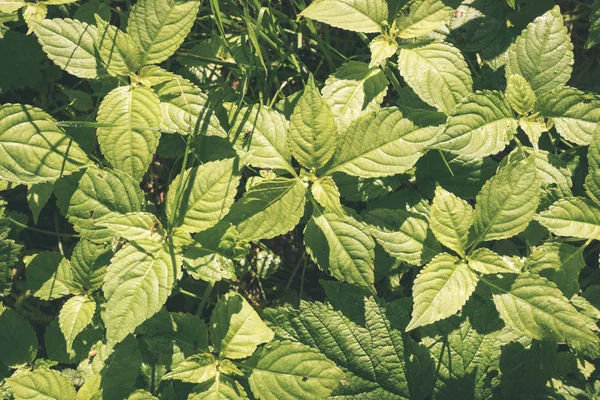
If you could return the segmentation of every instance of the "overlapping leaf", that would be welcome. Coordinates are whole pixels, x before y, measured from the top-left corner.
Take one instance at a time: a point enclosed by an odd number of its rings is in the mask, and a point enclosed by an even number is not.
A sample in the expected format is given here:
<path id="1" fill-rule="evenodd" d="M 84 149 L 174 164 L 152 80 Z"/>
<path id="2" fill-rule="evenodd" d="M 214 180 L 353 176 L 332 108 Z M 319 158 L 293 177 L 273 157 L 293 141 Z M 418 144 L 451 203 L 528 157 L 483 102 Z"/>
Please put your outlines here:
<path id="1" fill-rule="evenodd" d="M 7 379 L 8 383 L 12 389 L 15 396 L 20 399 L 42 400 L 46 399 L 65 400 L 76 400 L 76 392 L 70 380 L 59 372 L 54 370 L 46 369 L 40 369 Z"/>
<path id="2" fill-rule="evenodd" d="M 402 10 L 397 20 L 396 26 L 399 32 L 398 35 L 402 38 L 414 38 L 425 35 L 438 28 L 454 14 L 456 8 L 461 4 L 461 0 L 445 0 L 441 1 L 435 0 L 415 0 L 407 4 Z"/>
<path id="3" fill-rule="evenodd" d="M 387 20 L 388 14 L 388 7 L 385 0 L 315 0 L 310 6 L 303 10 L 300 16 L 313 19 L 340 28 L 357 32 L 372 33 L 381 31 L 383 22 Z"/>
<path id="4" fill-rule="evenodd" d="M 567 236 L 585 239 L 593 239 L 600 240 L 600 207 L 593 202 L 585 198 L 575 197 L 558 200 L 547 210 L 542 212 L 535 217 L 536 220 L 554 234 L 561 236 Z"/>
<path id="5" fill-rule="evenodd" d="M 446 246 L 460 254 L 463 255 L 467 247 L 469 232 L 474 220 L 473 209 L 467 202 L 440 187 L 436 189 L 431 209 L 430 222 L 431 230 L 439 241 Z"/>

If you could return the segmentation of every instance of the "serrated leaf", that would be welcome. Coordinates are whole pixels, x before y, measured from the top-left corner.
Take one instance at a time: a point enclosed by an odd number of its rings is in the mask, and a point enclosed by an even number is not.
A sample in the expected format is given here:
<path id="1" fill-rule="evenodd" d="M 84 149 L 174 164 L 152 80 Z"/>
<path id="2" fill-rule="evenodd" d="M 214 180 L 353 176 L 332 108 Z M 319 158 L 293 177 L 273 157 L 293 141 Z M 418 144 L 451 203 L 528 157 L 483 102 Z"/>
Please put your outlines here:
<path id="1" fill-rule="evenodd" d="M 84 288 L 85 290 L 92 291 L 98 290 L 102 286 L 107 267 L 110 262 L 112 254 L 109 245 L 103 244 L 97 244 L 85 239 L 80 239 L 78 243 L 74 247 L 71 259 L 71 264 L 73 276 L 73 281 Z"/>
<path id="2" fill-rule="evenodd" d="M 327 174 L 342 172 L 352 175 L 367 178 L 387 176 L 404 172 L 410 169 L 424 153 L 431 141 L 440 131 L 440 126 L 428 126 L 427 122 L 433 122 L 425 118 L 415 122 L 403 117 L 402 113 L 396 108 L 385 108 L 364 116 L 352 123 L 339 142 L 332 164 L 328 169 Z"/>
<path id="3" fill-rule="evenodd" d="M 441 243 L 463 256 L 467 247 L 469 231 L 474 221 L 473 209 L 470 204 L 440 187 L 436 187 L 435 196 L 432 203 L 430 219 L 430 227 L 432 232 Z"/>
<path id="4" fill-rule="evenodd" d="M 276 341 L 266 346 L 263 351 L 251 358 L 247 363 L 252 369 L 249 379 L 250 386 L 255 396 L 261 399 L 270 400 L 278 400 L 284 398 L 303 398 L 307 399 L 326 398 L 338 385 L 344 376 L 343 372 L 322 354 L 311 348 L 298 343 Z"/>
<path id="5" fill-rule="evenodd" d="M 28 3 L 22 11 L 22 15 L 24 20 L 29 28 L 27 32 L 28 35 L 34 31 L 41 21 L 45 20 L 47 13 L 47 6 L 42 3 Z"/>
<path id="6" fill-rule="evenodd" d="M 210 353 L 204 353 L 191 356 L 178 365 L 170 372 L 163 376 L 163 379 L 173 379 L 191 383 L 201 383 L 211 379 L 217 375 L 217 364 L 215 358 Z"/>
<path id="7" fill-rule="evenodd" d="M 101 102 L 96 120 L 100 124 L 109 124 L 109 127 L 101 127 L 97 129 L 98 141 L 103 154 L 113 167 L 128 174 L 137 181 L 141 180 L 148 168 L 158 144 L 160 136 L 161 118 L 160 101 L 151 89 L 141 86 L 124 86 L 111 91 Z"/>
<path id="8" fill-rule="evenodd" d="M 590 198 L 600 205 L 600 125 L 596 130 L 594 134 L 588 150 L 587 158 L 588 162 L 588 173 L 585 179 L 585 186 L 586 192 Z"/>
<path id="9" fill-rule="evenodd" d="M 590 49 L 600 43 L 600 0 L 595 0 L 592 6 L 589 18 L 590 22 L 590 26 L 587 39 L 584 46 L 586 49 Z"/>
<path id="10" fill-rule="evenodd" d="M 104 294 L 107 300 L 106 311 L 103 317 L 106 326 L 108 343 L 116 344 L 122 341 L 142 323 L 159 311 L 166 301 L 171 291 L 181 263 L 181 255 L 167 244 L 148 240 L 140 240 L 135 242 L 131 242 L 116 253 L 112 260 L 106 274 L 103 288 Z"/>
<path id="11" fill-rule="evenodd" d="M 260 317 L 252 307 L 241 295 L 231 292 L 220 299 L 212 313 L 210 323 L 211 340 L 215 348 L 219 353 L 220 357 L 224 357 L 234 359 L 239 359 L 247 357 L 253 354 L 258 345 L 271 341 L 274 336 L 273 331 L 262 321 Z"/>
<path id="12" fill-rule="evenodd" d="M 315 181 L 311 187 L 311 192 L 315 200 L 325 209 L 336 213 L 342 215 L 345 213 L 340 201 L 340 193 L 333 179 L 329 176 L 324 176 Z"/>
<path id="13" fill-rule="evenodd" d="M 37 224 L 39 215 L 41 211 L 52 195 L 54 186 L 54 182 L 48 181 L 50 182 L 41 182 L 34 184 L 28 185 L 27 198 L 29 208 L 32 213 L 33 219 L 35 224 Z"/>
<path id="14" fill-rule="evenodd" d="M 44 300 L 55 300 L 71 293 L 73 286 L 73 278 L 69 261 L 57 252 L 42 252 L 36 255 L 26 264 L 27 286 L 31 291 L 34 296 Z"/>
<path id="15" fill-rule="evenodd" d="M 384 35 L 380 35 L 375 38 L 370 42 L 369 46 L 371 53 L 371 60 L 369 66 L 371 68 L 384 64 L 386 60 L 393 56 L 397 52 L 398 48 L 398 44 L 395 38 L 391 38 Z"/>
<path id="16" fill-rule="evenodd" d="M 499 170 L 496 175 L 486 183 L 477 197 L 477 202 L 475 210 L 474 236 L 473 243 L 509 238 L 525 230 L 533 218 L 539 203 L 540 185 L 536 170 L 536 164 L 532 156 L 528 160 L 509 164 Z"/>
<path id="17" fill-rule="evenodd" d="M 509 49 L 506 67 L 506 76 L 517 74 L 523 76 L 530 84 L 532 89 L 539 95 L 566 83 L 570 78 L 574 59 L 573 52 L 573 46 L 570 41 L 567 30 L 563 23 L 563 19 L 559 7 L 555 7 L 530 23 Z"/>
<path id="18" fill-rule="evenodd" d="M 39 400 L 76 400 L 76 392 L 70 380 L 59 372 L 54 370 L 46 369 L 40 369 L 13 377 L 6 380 L 12 389 L 16 399 Z"/>
<path id="19" fill-rule="evenodd" d="M 291 153 L 298 162 L 308 169 L 315 170 L 324 166 L 332 156 L 337 142 L 337 127 L 333 113 L 321 96 L 311 75 L 308 81 L 303 94 L 298 101 L 290 118 L 289 133 L 289 144 Z"/>
<path id="20" fill-rule="evenodd" d="M 167 217 L 173 227 L 178 227 L 186 232 L 199 232 L 207 229 L 217 224 L 229 211 L 234 201 L 240 181 L 240 177 L 236 170 L 237 161 L 233 159 L 211 162 L 186 170 L 182 175 L 178 175 L 171 183 L 166 202 L 166 211 Z"/>
<path id="21" fill-rule="evenodd" d="M 28 4 L 23 0 L 0 0 L 0 12 L 9 14 L 13 13 Z"/>
<path id="22" fill-rule="evenodd" d="M 516 112 L 522 115 L 526 115 L 533 110 L 536 100 L 536 95 L 526 79 L 520 75 L 510 75 L 507 79 L 506 98 Z"/>
<path id="23" fill-rule="evenodd" d="M 402 76 L 407 83 L 423 101 L 437 108 L 446 114 L 450 114 L 457 104 L 472 92 L 472 80 L 469 68 L 460 51 L 449 43 L 441 42 L 435 42 L 420 46 L 401 48 L 398 61 L 398 68 Z M 423 0 L 429 3 L 434 3 L 430 0 Z M 434 1 L 439 4 L 444 2 Z"/>
<path id="24" fill-rule="evenodd" d="M 143 0 L 136 3 L 130 12 L 127 28 L 128 33 L 139 49 L 141 58 L 140 65 L 161 63 L 173 54 L 181 45 L 193 26 L 200 5 L 200 1 L 158 0 Z"/>
<path id="25" fill-rule="evenodd" d="M 484 274 L 493 274 L 516 273 L 521 272 L 521 269 L 517 266 L 507 257 L 503 257 L 493 251 L 486 248 L 479 248 L 472 252 L 467 258 L 469 267 L 478 272 Z"/>
<path id="26" fill-rule="evenodd" d="M 5 309 L 0 305 L 0 364 L 10 368 L 15 368 L 21 365 L 33 362 L 36 356 L 38 347 L 38 342 L 35 330 L 28 321 L 11 309 Z"/>
<path id="27" fill-rule="evenodd" d="M 516 133 L 518 122 L 514 117 L 510 104 L 502 92 L 486 90 L 469 95 L 457 106 L 447 120 L 446 129 L 437 141 L 438 148 L 471 158 L 480 158 L 501 152 Z"/>
<path id="28" fill-rule="evenodd" d="M 246 400 L 248 397 L 242 385 L 236 381 L 228 377 L 219 374 L 213 379 L 195 386 L 192 392 L 189 396 L 187 400 Z"/>
<path id="29" fill-rule="evenodd" d="M 373 33 L 382 31 L 382 23 L 388 19 L 388 7 L 385 0 L 316 0 L 300 13 L 298 17 L 303 17 L 326 23 L 335 27 L 356 32 Z"/>
<path id="30" fill-rule="evenodd" d="M 75 339 L 91 322 L 96 309 L 96 304 L 94 300 L 85 296 L 75 296 L 66 301 L 62 307 L 58 319 L 60 328 L 66 340 L 66 350 L 68 354 L 71 350 L 72 346 Z"/>
<path id="31" fill-rule="evenodd" d="M 19 184 L 29 184 L 47 181 L 54 181 L 60 177 L 75 172 L 89 164 L 89 160 L 78 144 L 68 137 L 63 130 L 56 125 L 54 119 L 40 109 L 26 105 L 14 104 L 5 104 L 0 107 L 0 178 Z"/>
<path id="32" fill-rule="evenodd" d="M 411 321 L 405 331 L 413 330 L 418 327 L 428 325 L 456 314 L 464 305 L 476 288 L 478 281 L 477 275 L 470 269 L 466 263 L 444 252 L 431 260 L 419 274 L 414 282 L 413 291 L 413 299 L 414 303 Z"/>
<path id="33" fill-rule="evenodd" d="M 550 118 L 559 134 L 567 140 L 579 145 L 589 145 L 600 120 L 600 97 L 596 95 L 586 93 L 570 87 L 562 87 L 539 97 L 536 105 L 536 109 L 543 117 Z"/>
<path id="34" fill-rule="evenodd" d="M 374 278 L 374 252 L 375 244 L 366 227 L 361 223 L 350 216 L 346 215 L 341 216 L 331 211 L 316 210 L 307 224 L 304 233 L 304 241 L 307 251 L 320 268 L 337 279 L 373 290 Z"/>
<path id="35" fill-rule="evenodd" d="M 151 239 L 161 241 L 165 235 L 162 225 L 156 216 L 150 213 L 142 212 L 134 212 L 123 214 L 109 214 L 96 223 L 98 226 L 107 228 L 114 236 L 122 238 L 129 241 L 133 241 L 141 239 Z"/>
<path id="36" fill-rule="evenodd" d="M 538 150 L 538 144 L 539 140 L 543 133 L 547 132 L 549 129 L 548 125 L 543 118 L 533 119 L 521 118 L 519 121 L 519 127 L 524 131 L 533 147 Z"/>
<path id="37" fill-rule="evenodd" d="M 105 75 L 107 73 L 102 66 L 100 59 L 95 49 L 95 44 L 98 39 L 98 30 L 95 26 L 76 20 L 67 18 L 63 19 L 44 19 L 35 29 L 35 33 L 44 51 L 55 64 L 69 73 L 78 77 L 88 79 L 95 79 Z"/>
<path id="38" fill-rule="evenodd" d="M 339 68 L 326 81 L 322 91 L 323 98 L 331 109 L 335 117 L 339 133 L 343 133 L 352 122 L 362 115 L 378 109 L 382 103 L 388 87 L 388 82 L 383 71 L 377 68 L 370 69 L 367 63 L 351 61 L 344 64 Z"/>
<path id="39" fill-rule="evenodd" d="M 559 236 L 565 236 L 586 239 L 593 239 L 600 240 L 600 207 L 589 199 L 576 197 L 561 199 L 552 204 L 548 210 L 542 212 L 535 216 L 535 220 L 545 227 L 551 232 Z"/>
<path id="40" fill-rule="evenodd" d="M 141 65 L 141 59 L 139 51 L 131 37 L 114 26 L 108 23 L 96 15 L 96 25 L 98 29 L 96 43 L 97 53 L 108 73 L 114 76 L 127 76 L 137 71 Z"/>
<path id="41" fill-rule="evenodd" d="M 461 0 L 445 0 L 441 1 L 435 0 L 415 0 L 408 3 L 401 11 L 396 23 L 399 37 L 404 38 L 414 38 L 428 34 L 441 26 L 452 17 L 457 7 L 461 4 Z"/>
<path id="42" fill-rule="evenodd" d="M 286 233 L 293 229 L 299 222 L 304 213 L 306 188 L 301 180 L 297 179 L 277 178 L 261 182 L 249 189 L 240 200 L 233 205 L 227 219 L 235 225 L 241 239 L 247 241 L 272 238 Z"/>
<path id="43" fill-rule="evenodd" d="M 501 317 L 507 325 L 522 334 L 537 340 L 568 341 L 588 341 L 594 343 L 599 341 L 597 336 L 586 326 L 585 321 L 554 284 L 535 274 L 522 274 L 517 277 L 508 276 L 504 278 L 494 279 L 490 277 L 481 278 L 492 290 L 494 302 Z"/>

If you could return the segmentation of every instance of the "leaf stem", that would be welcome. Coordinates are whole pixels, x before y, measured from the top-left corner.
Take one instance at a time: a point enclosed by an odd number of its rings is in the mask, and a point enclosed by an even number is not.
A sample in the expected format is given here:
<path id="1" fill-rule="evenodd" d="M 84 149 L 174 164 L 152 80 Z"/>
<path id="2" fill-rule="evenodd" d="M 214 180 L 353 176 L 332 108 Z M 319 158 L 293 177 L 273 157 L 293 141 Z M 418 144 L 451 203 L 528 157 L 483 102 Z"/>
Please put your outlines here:
<path id="1" fill-rule="evenodd" d="M 196 313 L 197 316 L 201 316 L 202 313 L 207 303 L 215 284 L 215 282 L 211 281 L 210 281 L 205 289 L 205 290 L 202 296 L 200 304 Z"/>

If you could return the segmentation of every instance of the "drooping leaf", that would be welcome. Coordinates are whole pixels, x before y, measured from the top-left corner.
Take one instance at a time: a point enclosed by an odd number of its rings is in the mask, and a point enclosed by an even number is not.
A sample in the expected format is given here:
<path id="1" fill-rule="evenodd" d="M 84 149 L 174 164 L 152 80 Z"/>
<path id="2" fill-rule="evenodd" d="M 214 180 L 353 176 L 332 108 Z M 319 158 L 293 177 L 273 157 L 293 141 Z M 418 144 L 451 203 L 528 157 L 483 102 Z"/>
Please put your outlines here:
<path id="1" fill-rule="evenodd" d="M 0 364 L 10 368 L 15 368 L 21 365 L 33 362 L 37 354 L 38 344 L 36 333 L 30 323 L 16 312 L 11 309 L 6 309 L 0 304 Z"/>
<path id="2" fill-rule="evenodd" d="M 549 209 L 540 213 L 535 216 L 535 220 L 545 227 L 551 232 L 557 235 L 587 239 L 593 239 L 600 240 L 600 206 L 586 198 L 574 197 L 559 200 L 551 205 Z"/>
<path id="3" fill-rule="evenodd" d="M 89 164 L 87 156 L 75 142 L 65 134 L 63 130 L 56 125 L 54 119 L 40 109 L 26 105 L 14 104 L 5 104 L 0 107 L 0 178 L 19 184 L 25 183 L 30 184 L 47 181 L 54 181 L 60 177 L 75 172 Z"/>
<path id="4" fill-rule="evenodd" d="M 158 145 L 160 134 L 158 130 L 161 126 L 161 118 L 160 101 L 151 89 L 141 86 L 124 86 L 111 91 L 101 102 L 97 117 L 97 123 L 110 126 L 97 128 L 98 141 L 103 154 L 113 167 L 126 173 L 139 182 L 144 175 Z"/>
<path id="5" fill-rule="evenodd" d="M 161 63 L 173 54 L 181 45 L 193 26 L 200 5 L 200 1 L 160 0 L 143 0 L 136 3 L 130 12 L 127 28 L 128 33 L 139 49 L 141 58 L 140 65 Z"/>
<path id="6" fill-rule="evenodd" d="M 46 369 L 40 369 L 13 377 L 6 380 L 12 389 L 15 396 L 15 398 L 33 400 L 76 400 L 76 392 L 70 380 L 59 372 L 54 370 Z"/>
<path id="7" fill-rule="evenodd" d="M 201 354 L 194 355 L 188 358 L 178 365 L 170 372 L 163 377 L 163 379 L 174 379 L 191 383 L 201 383 L 211 379 L 217 375 L 217 366 L 215 358 L 210 353 L 203 353 Z"/>
<path id="8" fill-rule="evenodd" d="M 335 27 L 357 32 L 371 33 L 380 32 L 382 29 L 382 23 L 388 19 L 388 6 L 386 0 L 315 0 L 312 4 L 302 11 L 299 16 L 316 20 L 316 21 L 323 22 Z"/>
<path id="9" fill-rule="evenodd" d="M 396 26 L 400 38 L 414 38 L 425 35 L 433 31 L 448 21 L 454 13 L 456 8 L 461 4 L 461 0 L 445 0 L 441 1 L 435 0 L 417 0 L 409 2 L 402 10 L 396 22 Z"/>
<path id="10" fill-rule="evenodd" d="M 96 304 L 94 300 L 86 296 L 80 296 L 75 296 L 66 301 L 61 310 L 58 318 L 60 328 L 66 340 L 66 350 L 68 354 L 71 350 L 72 346 L 75 339 L 91 322 L 96 309 Z"/>
<path id="11" fill-rule="evenodd" d="M 446 114 L 450 114 L 459 102 L 472 92 L 472 80 L 469 68 L 460 51 L 449 43 L 441 42 L 433 42 L 426 45 L 402 48 L 399 55 L 398 67 L 402 76 L 407 83 L 423 101 L 435 107 Z M 439 1 L 422 0 L 429 3 L 443 4 Z"/>
<path id="12" fill-rule="evenodd" d="M 559 7 L 555 6 L 552 10 L 537 18 L 525 29 L 509 49 L 506 67 L 506 76 L 517 74 L 523 76 L 530 84 L 532 89 L 538 94 L 545 93 L 567 82 L 571 74 L 573 62 L 573 46 L 570 41 Z"/>
<path id="13" fill-rule="evenodd" d="M 96 15 L 97 36 L 96 43 L 97 53 L 108 73 L 114 76 L 127 76 L 137 71 L 141 65 L 141 59 L 139 51 L 135 43 L 130 36 L 102 19 Z"/>
<path id="14" fill-rule="evenodd" d="M 73 278 L 69 261 L 57 252 L 41 252 L 33 257 L 27 264 L 27 268 L 26 272 L 27 278 L 27 286 L 31 291 L 34 296 L 44 300 L 55 300 L 71 293 L 73 285 Z"/>
<path id="15" fill-rule="evenodd" d="M 596 130 L 594 134 L 588 150 L 587 158 L 588 162 L 588 173 L 585 180 L 585 184 L 586 192 L 590 198 L 600 205 L 600 125 Z"/>
<path id="16" fill-rule="evenodd" d="M 520 75 L 510 75 L 507 79 L 506 98 L 514 110 L 521 115 L 525 115 L 533 110 L 536 100 L 536 96 L 534 92 L 526 79 Z"/>
<path id="17" fill-rule="evenodd" d="M 435 196 L 432 203 L 430 219 L 430 227 L 432 232 L 441 243 L 463 256 L 467 247 L 469 231 L 474 221 L 473 209 L 470 204 L 440 187 L 436 187 Z"/>
<path id="18" fill-rule="evenodd" d="M 212 314 L 210 324 L 211 339 L 215 349 L 219 352 L 220 356 L 233 359 L 238 359 L 247 357 L 253 354 L 258 345 L 269 342 L 273 339 L 274 335 L 273 331 L 262 321 L 260 317 L 252 307 L 241 295 L 231 292 L 220 299 Z"/>

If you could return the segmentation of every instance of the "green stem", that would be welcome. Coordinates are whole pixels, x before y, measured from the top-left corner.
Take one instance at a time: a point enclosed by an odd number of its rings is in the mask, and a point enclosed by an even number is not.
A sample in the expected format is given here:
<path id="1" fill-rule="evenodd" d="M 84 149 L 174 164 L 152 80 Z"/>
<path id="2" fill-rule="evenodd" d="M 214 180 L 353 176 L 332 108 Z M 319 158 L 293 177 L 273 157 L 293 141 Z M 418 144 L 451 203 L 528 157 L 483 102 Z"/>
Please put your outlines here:
<path id="1" fill-rule="evenodd" d="M 41 229 L 32 227 L 22 223 L 8 216 L 5 216 L 10 222 L 17 226 L 21 228 L 30 230 L 35 232 L 50 235 L 52 236 L 63 237 L 77 238 L 81 237 L 77 234 L 59 233 Z"/>
<path id="2" fill-rule="evenodd" d="M 214 287 L 215 283 L 215 282 L 210 281 L 212 282 L 208 282 L 208 284 L 202 296 L 200 304 L 196 313 L 197 316 L 201 316 L 204 309 L 207 303 L 211 293 Z"/>

